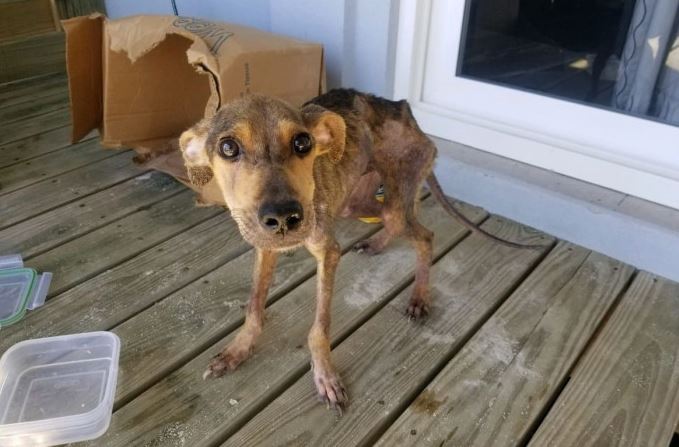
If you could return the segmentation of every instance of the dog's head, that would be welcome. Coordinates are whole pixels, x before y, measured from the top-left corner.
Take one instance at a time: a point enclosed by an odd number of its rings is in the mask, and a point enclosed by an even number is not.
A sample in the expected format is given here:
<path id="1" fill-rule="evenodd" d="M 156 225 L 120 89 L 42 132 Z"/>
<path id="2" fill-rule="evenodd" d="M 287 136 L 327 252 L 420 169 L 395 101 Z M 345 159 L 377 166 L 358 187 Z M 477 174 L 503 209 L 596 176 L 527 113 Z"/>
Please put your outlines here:
<path id="1" fill-rule="evenodd" d="M 308 235 L 316 220 L 313 202 L 315 188 L 314 175 L 314 164 L 317 157 L 327 157 L 337 163 L 344 153 L 346 127 L 344 120 L 338 115 L 318 106 L 309 105 L 298 111 L 282 101 L 257 95 L 251 95 L 224 105 L 213 117 L 204 119 L 180 136 L 180 145 L 190 181 L 200 187 L 214 177 L 233 216 L 244 238 L 253 245 L 263 248 L 276 249 L 290 248 L 300 244 Z"/>

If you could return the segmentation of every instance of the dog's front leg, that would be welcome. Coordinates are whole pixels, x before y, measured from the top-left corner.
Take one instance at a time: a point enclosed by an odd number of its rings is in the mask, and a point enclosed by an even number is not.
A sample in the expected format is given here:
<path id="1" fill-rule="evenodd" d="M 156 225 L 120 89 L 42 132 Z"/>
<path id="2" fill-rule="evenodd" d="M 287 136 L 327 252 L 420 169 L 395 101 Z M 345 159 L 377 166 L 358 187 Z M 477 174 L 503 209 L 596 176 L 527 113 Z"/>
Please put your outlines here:
<path id="1" fill-rule="evenodd" d="M 330 355 L 331 351 L 329 338 L 331 303 L 333 293 L 335 273 L 341 256 L 339 244 L 333 239 L 326 239 L 319 243 L 308 245 L 309 250 L 315 257 L 318 263 L 317 274 L 317 304 L 314 322 L 308 336 L 308 342 L 310 351 L 314 382 L 320 397 L 329 407 L 331 406 L 341 412 L 348 399 L 346 391 L 333 365 Z"/>
<path id="2" fill-rule="evenodd" d="M 234 340 L 230 343 L 217 355 L 211 361 L 204 375 L 205 379 L 210 376 L 218 377 L 229 371 L 235 370 L 237 366 L 247 359 L 253 350 L 257 337 L 261 334 L 264 318 L 264 309 L 276 262 L 277 256 L 276 251 L 256 249 L 256 257 L 253 275 L 253 286 L 249 302 L 247 306 L 245 322 Z"/>

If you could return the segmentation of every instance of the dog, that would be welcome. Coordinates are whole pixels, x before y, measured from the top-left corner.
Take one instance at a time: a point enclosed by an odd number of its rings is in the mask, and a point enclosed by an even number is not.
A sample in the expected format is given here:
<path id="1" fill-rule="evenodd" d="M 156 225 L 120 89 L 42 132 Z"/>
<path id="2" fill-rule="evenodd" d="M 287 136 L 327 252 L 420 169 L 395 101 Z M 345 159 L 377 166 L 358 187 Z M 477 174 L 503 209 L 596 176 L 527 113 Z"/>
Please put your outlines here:
<path id="1" fill-rule="evenodd" d="M 335 272 L 341 256 L 340 247 L 334 236 L 334 226 L 338 217 L 380 216 L 385 230 L 353 246 L 355 250 L 372 255 L 380 253 L 394 237 L 405 236 L 417 254 L 414 287 L 406 312 L 409 318 L 417 319 L 426 315 L 430 307 L 429 283 L 433 233 L 417 221 L 417 207 L 423 182 L 427 181 L 434 198 L 466 226 L 495 240 L 514 247 L 527 247 L 494 237 L 469 221 L 449 203 L 432 171 L 437 152 L 435 145 L 420 129 L 406 101 L 393 101 L 349 89 L 336 89 L 313 99 L 297 109 L 280 100 L 258 95 L 248 95 L 222 106 L 214 116 L 202 120 L 181 135 L 179 143 L 190 181 L 199 186 L 215 179 L 226 203 L 245 240 L 254 246 L 256 254 L 251 295 L 246 310 L 245 322 L 233 341 L 211 360 L 203 378 L 217 377 L 238 367 L 251 353 L 263 326 L 265 302 L 279 253 L 305 246 L 317 261 L 317 309 L 308 338 L 314 382 L 320 398 L 341 413 L 348 400 L 347 392 L 331 361 L 329 332 L 330 310 Z M 375 200 L 375 192 L 383 184 L 384 203 Z"/>

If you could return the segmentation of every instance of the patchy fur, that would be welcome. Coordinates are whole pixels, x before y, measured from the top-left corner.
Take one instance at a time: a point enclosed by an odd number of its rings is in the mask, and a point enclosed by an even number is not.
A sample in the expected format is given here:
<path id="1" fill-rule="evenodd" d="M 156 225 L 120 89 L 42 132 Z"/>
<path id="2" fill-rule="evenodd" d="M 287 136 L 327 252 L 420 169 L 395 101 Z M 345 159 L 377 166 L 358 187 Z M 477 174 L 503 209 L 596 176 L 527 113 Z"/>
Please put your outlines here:
<path id="1" fill-rule="evenodd" d="M 416 214 L 418 199 L 423 182 L 427 180 L 436 198 L 466 225 L 495 239 L 466 220 L 447 202 L 432 172 L 436 151 L 434 144 L 419 128 L 406 101 L 392 101 L 346 89 L 331 91 L 312 100 L 298 110 L 278 100 L 256 95 L 244 97 L 223 106 L 214 117 L 201 121 L 181 136 L 180 144 L 191 181 L 202 182 L 215 177 L 226 202 L 244 238 L 256 247 L 257 256 L 253 276 L 253 289 L 246 313 L 246 322 L 234 341 L 210 362 L 206 376 L 219 376 L 235 368 L 248 357 L 262 328 L 264 305 L 278 254 L 304 244 L 317 260 L 317 311 L 308 341 L 313 366 L 314 382 L 321 398 L 340 411 L 347 402 L 347 393 L 331 361 L 329 332 L 331 302 L 335 273 L 341 252 L 334 235 L 335 219 L 340 216 L 380 215 L 385 230 L 356 245 L 354 249 L 370 254 L 380 253 L 393 238 L 403 236 L 409 240 L 417 254 L 413 293 L 406 312 L 410 318 L 426 316 L 430 306 L 429 273 L 432 257 L 432 233 L 418 222 Z M 378 185 L 384 185 L 385 195 L 383 204 L 374 198 Z M 298 142 L 310 139 L 312 145 L 301 145 L 309 151 L 297 152 Z M 230 150 L 225 156 L 223 148 L 232 149 L 235 144 L 239 149 L 237 157 Z"/>

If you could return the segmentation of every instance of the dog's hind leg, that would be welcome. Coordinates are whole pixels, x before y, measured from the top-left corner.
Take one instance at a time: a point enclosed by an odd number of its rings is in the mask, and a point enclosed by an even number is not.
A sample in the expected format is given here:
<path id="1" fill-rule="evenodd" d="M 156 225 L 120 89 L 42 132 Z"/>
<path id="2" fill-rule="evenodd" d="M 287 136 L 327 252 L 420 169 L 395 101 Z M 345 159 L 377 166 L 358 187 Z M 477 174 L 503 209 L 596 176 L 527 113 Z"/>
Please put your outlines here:
<path id="1" fill-rule="evenodd" d="M 235 370 L 240 364 L 248 358 L 254 348 L 255 343 L 262 330 L 264 319 L 264 309 L 277 258 L 277 253 L 269 250 L 256 249 L 256 257 L 253 275 L 253 287 L 248 305 L 247 304 L 245 322 L 235 338 L 217 355 L 211 360 L 203 378 L 211 376 L 218 377 L 229 371 Z"/>
<path id="2" fill-rule="evenodd" d="M 417 216 L 420 190 L 424 177 L 430 168 L 428 164 L 424 166 L 413 166 L 408 177 L 410 182 L 395 181 L 389 182 L 392 192 L 390 199 L 386 203 L 386 208 L 384 212 L 385 232 L 382 239 L 378 239 L 377 242 L 386 245 L 391 238 L 402 235 L 413 247 L 416 253 L 416 264 L 414 289 L 406 312 L 409 317 L 415 319 L 428 313 L 430 304 L 429 283 L 429 273 L 432 261 L 432 247 L 433 233 L 418 221 Z M 385 197 L 387 194 L 387 186 L 385 186 Z"/>
<path id="3" fill-rule="evenodd" d="M 331 302 L 333 293 L 335 273 L 341 254 L 339 245 L 335 240 L 326 238 L 317 243 L 308 244 L 307 247 L 317 260 L 318 264 L 317 275 L 317 304 L 314 322 L 308 336 L 308 343 L 310 351 L 314 382 L 320 398 L 329 406 L 341 412 L 348 399 L 345 388 L 331 360 L 331 350 L 329 337 Z"/>
<path id="4" fill-rule="evenodd" d="M 432 260 L 432 247 L 433 233 L 417 221 L 413 207 L 406 217 L 406 226 L 405 235 L 414 247 L 417 255 L 414 288 L 406 313 L 409 318 L 417 319 L 428 314 L 431 302 L 429 287 L 429 276 Z"/>
<path id="5" fill-rule="evenodd" d="M 436 153 L 436 148 L 428 138 L 424 137 L 419 150 L 415 149 L 417 156 L 412 158 L 420 162 L 418 163 L 411 162 L 412 169 L 409 173 L 412 179 L 407 188 L 402 189 L 404 207 L 405 211 L 404 215 L 405 225 L 404 234 L 416 251 L 416 263 L 414 288 L 406 313 L 409 318 L 417 319 L 428 314 L 431 303 L 429 283 L 429 276 L 433 254 L 433 233 L 418 221 L 417 216 L 421 187 L 427 177 L 431 172 Z"/>
<path id="6" fill-rule="evenodd" d="M 429 272 L 432 260 L 432 247 L 433 233 L 421 224 L 416 218 L 417 200 L 417 193 L 413 194 L 394 184 L 386 184 L 385 189 L 385 196 L 389 197 L 389 187 L 391 187 L 391 199 L 387 199 L 382 214 L 384 225 L 383 231 L 366 240 L 360 242 L 353 246 L 355 250 L 373 254 L 381 252 L 393 238 L 403 235 L 413 246 L 417 255 L 414 290 L 406 312 L 408 316 L 415 319 L 428 313 L 430 304 L 429 283 Z"/>
<path id="7" fill-rule="evenodd" d="M 416 318 L 426 315 L 430 308 L 429 275 L 432 258 L 432 247 L 433 233 L 417 221 L 417 211 L 422 183 L 431 171 L 436 152 L 435 146 L 425 137 L 417 136 L 414 144 L 403 146 L 394 151 L 400 158 L 383 160 L 379 167 L 381 173 L 385 191 L 385 201 L 382 215 L 384 230 L 370 238 L 357 244 L 354 249 L 372 254 L 381 252 L 393 238 L 403 235 L 413 246 L 417 255 L 414 290 L 406 312 L 409 317 Z"/>
<path id="8" fill-rule="evenodd" d="M 403 186 L 403 183 L 387 181 L 385 185 L 385 207 L 382 214 L 384 225 L 384 230 L 364 242 L 366 244 L 368 253 L 380 252 L 393 238 L 403 235 L 411 244 L 416 251 L 415 286 L 406 312 L 408 316 L 415 319 L 428 313 L 430 304 L 429 283 L 429 272 L 432 260 L 432 247 L 433 233 L 421 224 L 417 219 L 417 214 L 419 187 L 414 188 L 410 185 Z M 421 184 L 421 173 L 417 172 L 416 179 Z"/>

